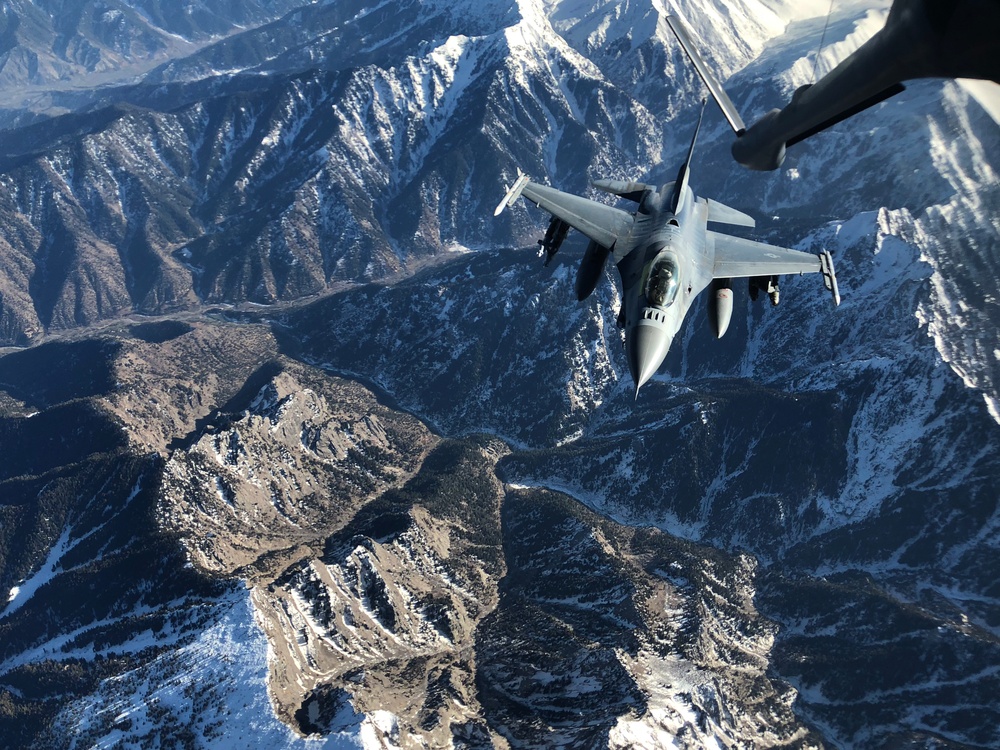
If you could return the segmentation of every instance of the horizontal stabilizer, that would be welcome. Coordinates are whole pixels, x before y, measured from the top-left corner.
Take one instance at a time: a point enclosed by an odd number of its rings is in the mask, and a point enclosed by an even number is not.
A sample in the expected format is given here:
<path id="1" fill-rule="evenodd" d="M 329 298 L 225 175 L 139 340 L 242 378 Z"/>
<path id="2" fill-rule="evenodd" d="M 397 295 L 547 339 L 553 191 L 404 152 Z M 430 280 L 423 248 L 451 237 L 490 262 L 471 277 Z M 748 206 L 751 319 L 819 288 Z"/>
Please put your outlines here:
<path id="1" fill-rule="evenodd" d="M 677 16 L 667 15 L 666 20 L 698 74 L 719 106 L 734 132 L 739 136 L 745 132 L 746 127 L 738 111 L 718 80 L 707 66 L 696 50 L 691 38 L 683 24 Z"/>
<path id="2" fill-rule="evenodd" d="M 708 206 L 708 221 L 752 228 L 755 228 L 755 220 L 750 216 L 730 207 L 710 199 L 705 199 Z"/>

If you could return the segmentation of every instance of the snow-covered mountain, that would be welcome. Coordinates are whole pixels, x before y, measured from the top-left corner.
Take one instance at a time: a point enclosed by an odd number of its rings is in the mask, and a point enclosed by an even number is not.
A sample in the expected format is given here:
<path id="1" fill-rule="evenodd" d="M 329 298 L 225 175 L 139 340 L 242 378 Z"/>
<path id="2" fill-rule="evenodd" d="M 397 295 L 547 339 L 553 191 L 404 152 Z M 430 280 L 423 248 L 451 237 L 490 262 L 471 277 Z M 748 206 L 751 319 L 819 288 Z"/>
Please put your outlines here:
<path id="1" fill-rule="evenodd" d="M 339 282 L 378 279 L 456 246 L 471 247 L 526 241 L 539 223 L 522 209 L 498 225 L 492 216 L 496 188 L 521 168 L 582 190 L 591 176 L 635 176 L 659 165 L 675 140 L 663 130 L 675 110 L 658 95 L 640 96 L 654 81 L 684 70 L 677 51 L 666 47 L 662 21 L 649 27 L 650 36 L 630 59 L 655 58 L 648 70 L 624 73 L 621 60 L 590 60 L 558 34 L 538 4 L 526 1 L 475 12 L 462 4 L 401 2 L 356 11 L 338 3 L 311 6 L 260 29 L 237 36 L 204 51 L 223 56 L 202 72 L 186 70 L 180 83 L 164 87 L 156 75 L 148 83 L 101 95 L 112 106 L 71 114 L 14 131 L 5 140 L 3 224 L 8 227 L 0 326 L 11 343 L 31 342 L 44 332 L 93 323 L 132 311 L 159 313 L 218 301 L 271 303 L 325 290 Z M 289 61 L 275 52 L 277 43 L 301 57 Z M 387 34 L 390 8 L 402 32 Z M 746 52 L 727 55 L 728 64 L 749 58 Z M 761 9 L 757 5 L 742 9 L 748 19 Z"/>
<path id="2" fill-rule="evenodd" d="M 731 163 L 729 129 L 710 108 L 691 177 L 694 190 L 757 216 L 756 238 L 834 254 L 845 302 L 835 311 L 815 278 L 786 279 L 779 308 L 752 305 L 740 292 L 730 333 L 715 342 L 702 310 L 688 320 L 660 375 L 634 401 L 614 320 L 620 299 L 610 276 L 584 304 L 575 302 L 572 279 L 585 242 L 573 235 L 548 269 L 529 250 L 547 218 L 521 203 L 496 221 L 491 211 L 518 168 L 563 189 L 584 192 L 589 177 L 671 180 L 691 132 L 701 91 L 662 18 L 679 11 L 750 120 L 837 62 L 881 25 L 888 2 L 825 3 L 772 0 L 653 2 L 393 0 L 245 6 L 254 17 L 201 28 L 198 51 L 174 56 L 140 82 L 64 100 L 74 112 L 6 133 L 0 180 L 0 328 L 7 344 L 37 344 L 0 355 L 0 592 L 0 735 L 14 747 L 166 746 L 241 747 L 995 747 L 1000 723 L 1000 524 L 995 487 L 1000 470 L 1000 325 L 994 289 L 1000 255 L 1000 129 L 956 83 L 916 82 L 902 95 L 792 149 L 781 172 L 750 174 Z"/>
<path id="3" fill-rule="evenodd" d="M 123 83 L 176 56 L 185 56 L 218 39 L 248 27 L 264 25 L 303 3 L 298 0 L 254 0 L 239 2 L 164 2 L 160 0 L 112 0 L 67 2 L 63 0 L 7 0 L 0 9 L 0 101 L 5 109 L 40 109 L 57 103 L 67 90 L 78 90 Z"/>

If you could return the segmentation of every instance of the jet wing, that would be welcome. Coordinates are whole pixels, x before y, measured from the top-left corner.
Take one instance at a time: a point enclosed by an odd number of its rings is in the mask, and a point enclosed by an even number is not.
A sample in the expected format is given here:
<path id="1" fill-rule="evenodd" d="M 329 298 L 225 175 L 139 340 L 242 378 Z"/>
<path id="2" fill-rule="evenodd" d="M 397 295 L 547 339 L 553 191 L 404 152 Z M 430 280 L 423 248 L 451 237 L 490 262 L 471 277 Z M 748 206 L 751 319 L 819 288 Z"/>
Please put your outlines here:
<path id="1" fill-rule="evenodd" d="M 840 297 L 832 257 L 826 249 L 818 255 L 774 246 L 708 230 L 707 234 L 715 249 L 715 258 L 712 278 L 725 278 L 786 275 L 809 273 L 822 273 L 826 287 L 832 294 L 835 304 L 839 305 Z"/>
<path id="2" fill-rule="evenodd" d="M 627 212 L 584 198 L 531 182 L 527 177 L 522 175 L 497 207 L 494 215 L 498 215 L 521 195 L 542 209 L 563 221 L 603 247 L 609 249 L 614 246 L 619 237 L 623 237 L 629 232 L 634 220 L 633 216 Z"/>
<path id="3" fill-rule="evenodd" d="M 713 278 L 724 278 L 813 273 L 822 272 L 821 261 L 818 255 L 778 247 L 737 237 L 727 235 L 708 230 L 708 235 L 715 243 L 715 260 Z"/>

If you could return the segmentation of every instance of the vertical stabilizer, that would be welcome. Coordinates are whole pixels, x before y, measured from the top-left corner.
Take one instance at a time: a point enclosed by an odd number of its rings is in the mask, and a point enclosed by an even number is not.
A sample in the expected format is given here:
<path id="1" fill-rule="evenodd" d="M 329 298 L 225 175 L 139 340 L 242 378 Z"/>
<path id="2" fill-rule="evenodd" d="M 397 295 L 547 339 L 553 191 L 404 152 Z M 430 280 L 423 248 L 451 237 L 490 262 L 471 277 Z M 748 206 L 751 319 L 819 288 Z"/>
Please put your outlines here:
<path id="1" fill-rule="evenodd" d="M 676 214 L 680 207 L 684 192 L 688 185 L 690 170 L 690 166 L 703 118 L 705 107 L 707 100 L 703 99 L 701 111 L 699 117 L 692 139 L 687 156 L 680 169 L 674 184 L 674 190 L 671 205 L 671 210 Z"/>

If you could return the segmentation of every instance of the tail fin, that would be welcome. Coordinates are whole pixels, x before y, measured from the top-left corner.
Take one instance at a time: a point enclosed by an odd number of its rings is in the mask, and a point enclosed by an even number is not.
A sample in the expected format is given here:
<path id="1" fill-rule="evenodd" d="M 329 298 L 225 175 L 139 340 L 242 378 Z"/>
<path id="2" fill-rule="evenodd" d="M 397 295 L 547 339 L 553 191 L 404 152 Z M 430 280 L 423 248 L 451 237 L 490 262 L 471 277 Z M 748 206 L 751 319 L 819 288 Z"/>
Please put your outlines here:
<path id="1" fill-rule="evenodd" d="M 707 100 L 703 99 L 702 106 L 698 121 L 692 139 L 687 156 L 679 171 L 674 184 L 674 188 L 671 206 L 671 210 L 675 213 L 678 211 L 684 192 L 688 185 L 690 170 L 690 166 L 703 118 L 705 107 Z"/>
<path id="2" fill-rule="evenodd" d="M 718 80 L 711 72 L 697 52 L 691 39 L 685 27 L 677 16 L 670 15 L 665 18 L 699 76 L 705 84 L 737 136 L 742 136 L 747 129 L 737 109 L 722 87 Z"/>

